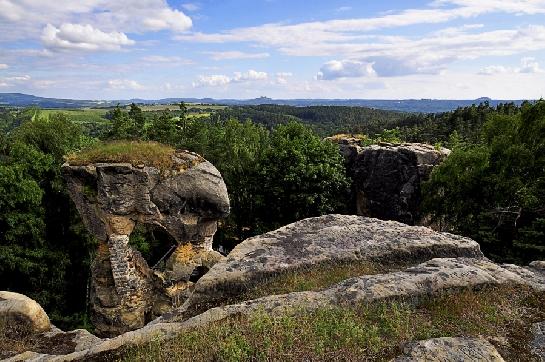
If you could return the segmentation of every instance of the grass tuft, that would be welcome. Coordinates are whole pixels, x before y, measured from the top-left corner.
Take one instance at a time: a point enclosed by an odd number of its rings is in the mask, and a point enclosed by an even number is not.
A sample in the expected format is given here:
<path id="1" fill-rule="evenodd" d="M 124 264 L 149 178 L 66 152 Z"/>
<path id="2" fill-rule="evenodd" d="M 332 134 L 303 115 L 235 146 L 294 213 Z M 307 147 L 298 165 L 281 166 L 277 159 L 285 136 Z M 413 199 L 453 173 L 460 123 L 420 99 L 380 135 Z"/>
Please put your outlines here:
<path id="1" fill-rule="evenodd" d="M 93 163 L 130 163 L 134 165 L 139 165 L 152 166 L 163 170 L 172 168 L 174 164 L 173 156 L 176 150 L 172 147 L 155 142 L 133 141 L 115 141 L 106 143 L 100 142 L 95 144 L 79 152 L 70 154 L 65 157 L 66 162 L 73 166 L 87 165 Z"/>
<path id="2" fill-rule="evenodd" d="M 533 361 L 529 346 L 531 324 L 545 319 L 544 293 L 519 286 L 501 286 L 475 291 L 467 290 L 421 301 L 416 304 L 404 300 L 351 306 L 340 306 L 309 311 L 303 310 L 272 316 L 261 310 L 249 316 L 237 316 L 205 326 L 188 330 L 172 340 L 154 342 L 125 351 L 122 361 L 291 361 L 310 360 L 314 361 L 389 360 L 400 354 L 404 345 L 409 341 L 448 336 L 488 336 L 506 360 L 521 361 Z"/>

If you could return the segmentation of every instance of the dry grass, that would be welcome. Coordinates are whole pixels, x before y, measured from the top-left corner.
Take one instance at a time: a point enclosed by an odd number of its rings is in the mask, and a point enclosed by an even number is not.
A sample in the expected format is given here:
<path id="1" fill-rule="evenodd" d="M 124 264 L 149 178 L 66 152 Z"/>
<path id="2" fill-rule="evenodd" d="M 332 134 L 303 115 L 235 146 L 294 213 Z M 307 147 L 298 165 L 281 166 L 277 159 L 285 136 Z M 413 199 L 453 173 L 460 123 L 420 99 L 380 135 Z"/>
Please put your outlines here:
<path id="1" fill-rule="evenodd" d="M 123 361 L 298 361 L 302 360 L 319 361 L 388 360 L 400 354 L 404 344 L 410 341 L 447 336 L 488 336 L 507 361 L 533 361 L 528 346 L 531 324 L 545 319 L 545 293 L 533 291 L 519 286 L 513 287 L 504 286 L 475 291 L 464 291 L 427 300 L 414 304 L 402 300 L 387 303 L 363 304 L 353 307 L 322 308 L 311 312 L 298 312 L 273 317 L 261 311 L 248 317 L 241 316 L 187 331 L 173 340 L 152 343 L 125 351 Z"/>
<path id="2" fill-rule="evenodd" d="M 66 161 L 71 165 L 85 165 L 93 163 L 130 163 L 134 165 L 143 165 L 156 167 L 163 170 L 173 167 L 174 163 L 172 157 L 176 150 L 169 146 L 154 142 L 132 141 L 114 141 L 106 143 L 98 143 L 80 152 L 70 154 L 65 157 Z"/>
<path id="3" fill-rule="evenodd" d="M 0 360 L 32 349 L 35 347 L 35 342 L 32 337 L 22 328 L 18 329 L 14 322 L 0 319 Z"/>
<path id="4" fill-rule="evenodd" d="M 263 281 L 256 287 L 251 289 L 243 294 L 239 299 L 246 300 L 256 299 L 262 297 L 272 295 L 286 294 L 291 292 L 314 291 L 324 289 L 349 278 L 365 275 L 371 275 L 376 274 L 382 271 L 377 265 L 369 262 L 347 262 L 334 264 L 326 263 L 287 272 Z"/>

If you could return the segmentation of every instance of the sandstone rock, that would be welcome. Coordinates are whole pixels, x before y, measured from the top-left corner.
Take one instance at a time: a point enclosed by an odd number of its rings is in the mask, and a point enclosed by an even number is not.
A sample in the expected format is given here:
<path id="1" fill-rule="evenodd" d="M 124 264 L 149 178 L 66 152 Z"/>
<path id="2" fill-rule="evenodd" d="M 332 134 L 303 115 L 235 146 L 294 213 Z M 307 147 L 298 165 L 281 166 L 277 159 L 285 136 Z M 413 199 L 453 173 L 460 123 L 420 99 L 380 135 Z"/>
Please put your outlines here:
<path id="1" fill-rule="evenodd" d="M 180 150 L 172 156 L 173 167 L 166 169 L 123 163 L 99 163 L 80 166 L 63 165 L 63 174 L 67 184 L 69 193 L 89 231 L 99 240 L 99 249 L 92 266 L 91 299 L 92 320 L 99 335 L 114 335 L 141 327 L 148 321 L 167 309 L 173 303 L 172 298 L 178 303 L 183 293 L 178 293 L 174 296 L 169 292 L 174 286 L 187 285 L 196 268 L 207 269 L 222 257 L 212 250 L 212 239 L 217 227 L 217 220 L 229 214 L 229 200 L 225 184 L 218 170 L 211 164 L 196 154 Z M 168 270 L 152 270 L 139 253 L 129 246 L 129 237 L 137 224 L 149 226 L 168 236 L 173 244 L 167 251 L 175 256 L 171 260 L 167 252 L 161 261 L 168 266 Z M 186 259 L 180 259 L 176 248 L 188 247 L 193 251 Z"/>
<path id="2" fill-rule="evenodd" d="M 545 261 L 535 261 L 529 264 L 530 267 L 541 271 L 545 273 Z"/>
<path id="3" fill-rule="evenodd" d="M 433 297 L 442 293 L 470 289 L 480 289 L 488 286 L 511 285 L 522 285 L 529 286 L 539 291 L 545 291 L 545 281 L 536 275 L 523 277 L 484 258 L 436 258 L 403 271 L 357 277 L 346 280 L 322 291 L 297 292 L 281 295 L 265 297 L 237 304 L 214 308 L 187 320 L 185 324 L 196 326 L 211 322 L 235 315 L 246 315 L 258 310 L 263 310 L 270 313 L 279 313 L 297 308 L 312 309 L 324 306 L 352 305 L 357 303 L 382 301 L 402 298 L 410 300 L 417 300 L 423 297 Z M 157 320 L 153 323 L 161 323 L 170 321 L 179 322 L 186 318 L 183 308 L 176 313 L 172 313 Z"/>
<path id="4" fill-rule="evenodd" d="M 532 346 L 531 344 L 532 350 L 536 357 L 539 362 L 545 362 L 545 322 L 535 323 L 532 327 L 533 337 Z"/>
<path id="5" fill-rule="evenodd" d="M 393 360 L 396 362 L 422 361 L 452 362 L 474 361 L 489 362 L 502 362 L 504 360 L 492 344 L 483 339 L 475 338 L 458 338 L 444 337 L 421 341 L 409 344 L 404 350 L 404 355 Z"/>
<path id="6" fill-rule="evenodd" d="M 422 144 L 381 144 L 362 148 L 351 163 L 351 168 L 349 172 L 353 177 L 353 184 L 356 200 L 357 215 L 375 217 L 386 220 L 394 220 L 413 225 L 422 222 L 422 216 L 420 212 L 421 194 L 421 183 L 428 179 L 433 168 L 440 163 L 451 152 L 444 148 L 437 150 L 433 146 Z"/>
<path id="7" fill-rule="evenodd" d="M 438 233 L 424 227 L 411 227 L 400 223 L 356 216 L 328 215 L 322 217 L 306 219 L 286 226 L 274 231 L 246 240 L 237 246 L 225 260 L 214 265 L 211 270 L 196 283 L 193 293 L 183 307 L 188 308 L 202 304 L 210 304 L 215 301 L 233 296 L 260 283 L 263 278 L 291 270 L 308 267 L 321 263 L 335 263 L 355 261 L 366 261 L 384 264 L 416 264 L 435 257 L 482 257 L 478 244 L 473 240 L 445 233 Z"/>
<path id="8" fill-rule="evenodd" d="M 321 307 L 347 306 L 401 298 L 411 302 L 423 297 L 429 297 L 471 289 L 480 289 L 488 286 L 509 285 L 530 285 L 540 290 L 545 290 L 545 284 L 530 284 L 518 275 L 486 259 L 466 258 L 438 258 L 398 272 L 352 278 L 321 291 L 298 292 L 261 298 L 232 305 L 214 308 L 194 317 L 180 322 L 175 318 L 163 319 L 138 330 L 126 333 L 117 337 L 101 341 L 89 349 L 63 356 L 49 356 L 46 361 L 100 360 L 109 354 L 114 354 L 121 349 L 161 339 L 173 338 L 189 328 L 199 327 L 231 317 L 250 314 L 258 311 L 273 314 L 283 313 L 301 309 L 312 310 Z M 436 356 L 454 356 L 470 352 L 469 356 L 480 356 L 478 351 L 483 352 L 482 356 L 494 356 L 493 353 L 485 354 L 484 343 L 467 343 L 461 340 L 452 341 L 440 339 L 432 343 L 424 343 L 423 347 L 419 347 L 420 353 L 440 353 Z"/>
<path id="9" fill-rule="evenodd" d="M 7 330 L 9 332 L 27 334 L 34 334 L 44 332 L 51 329 L 50 321 L 47 315 L 41 306 L 33 300 L 21 294 L 4 291 L 0 291 L 0 321 Z"/>

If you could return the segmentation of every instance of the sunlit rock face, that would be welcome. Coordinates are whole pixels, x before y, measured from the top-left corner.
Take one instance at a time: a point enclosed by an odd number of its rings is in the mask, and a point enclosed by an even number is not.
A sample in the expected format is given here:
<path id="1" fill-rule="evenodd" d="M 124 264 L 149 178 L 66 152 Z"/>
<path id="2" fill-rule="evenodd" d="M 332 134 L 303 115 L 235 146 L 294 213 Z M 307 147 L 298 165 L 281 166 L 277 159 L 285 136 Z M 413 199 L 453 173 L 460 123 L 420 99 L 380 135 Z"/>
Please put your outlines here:
<path id="1" fill-rule="evenodd" d="M 229 201 L 226 186 L 218 170 L 199 155 L 185 151 L 178 151 L 172 156 L 174 166 L 167 169 L 122 163 L 98 163 L 79 166 L 63 165 L 63 174 L 67 183 L 69 193 L 89 231 L 99 240 L 99 246 L 92 265 L 91 302 L 93 323 L 100 335 L 114 335 L 142 327 L 150 320 L 184 301 L 189 288 L 195 279 L 209 269 L 214 263 L 223 257 L 212 249 L 212 240 L 217 228 L 217 221 L 229 214 Z M 146 240 L 148 246 L 147 261 L 135 247 L 142 238 Z"/>

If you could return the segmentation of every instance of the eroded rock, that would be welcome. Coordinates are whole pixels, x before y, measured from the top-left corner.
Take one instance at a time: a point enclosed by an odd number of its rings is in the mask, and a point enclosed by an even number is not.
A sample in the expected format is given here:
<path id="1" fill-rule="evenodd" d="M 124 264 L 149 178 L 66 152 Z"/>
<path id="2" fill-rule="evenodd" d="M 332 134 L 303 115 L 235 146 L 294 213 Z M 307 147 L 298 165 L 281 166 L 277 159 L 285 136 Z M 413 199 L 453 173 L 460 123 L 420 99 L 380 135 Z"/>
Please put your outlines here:
<path id="1" fill-rule="evenodd" d="M 173 166 L 167 169 L 121 163 L 99 163 L 80 166 L 63 165 L 63 173 L 71 196 L 87 228 L 99 241 L 99 247 L 92 268 L 91 298 L 92 321 L 100 335 L 113 335 L 142 327 L 145 323 L 168 310 L 185 297 L 184 291 L 192 285 L 190 278 L 196 268 L 204 267 L 209 268 L 222 256 L 212 249 L 212 239 L 217 227 L 217 220 L 229 214 L 229 200 L 225 184 L 218 170 L 211 164 L 196 154 L 180 150 L 172 156 Z M 152 262 L 165 266 L 160 270 L 154 270 L 130 244 L 130 236 L 137 225 L 145 225 L 167 235 L 171 244 L 165 249 L 163 258 Z M 185 256 L 180 259 L 181 247 Z"/>
<path id="2" fill-rule="evenodd" d="M 41 306 L 33 300 L 21 294 L 5 291 L 0 291 L 0 322 L 2 326 L 8 333 L 21 334 L 36 334 L 51 330 L 51 324 L 48 316 Z"/>
<path id="3" fill-rule="evenodd" d="M 426 227 L 412 227 L 396 222 L 374 219 L 351 215 L 328 215 L 320 217 L 303 220 L 262 235 L 245 240 L 232 251 L 226 259 L 214 265 L 209 272 L 197 282 L 190 298 L 186 301 L 184 308 L 192 308 L 200 304 L 209 305 L 217 301 L 236 295 L 257 285 L 265 278 L 288 271 L 313 266 L 320 263 L 329 263 L 334 264 L 353 261 L 367 261 L 382 264 L 414 265 L 429 259 L 439 257 L 483 257 L 477 242 L 470 239 L 446 233 L 438 233 Z"/>
<path id="4" fill-rule="evenodd" d="M 447 362 L 456 361 L 504 362 L 504 360 L 493 345 L 484 339 L 480 338 L 461 338 L 444 337 L 442 338 L 437 338 L 411 343 L 404 348 L 404 355 L 394 359 L 393 362 L 427 361 Z"/>
<path id="5" fill-rule="evenodd" d="M 438 149 L 430 145 L 416 143 L 395 145 L 391 144 L 381 144 L 362 148 L 352 163 L 352 170 L 356 201 L 357 214 L 366 216 L 375 217 L 386 220 L 394 220 L 413 225 L 423 221 L 420 206 L 422 200 L 421 193 L 421 183 L 428 179 L 432 169 L 443 161 L 450 151 L 444 148 Z"/>

